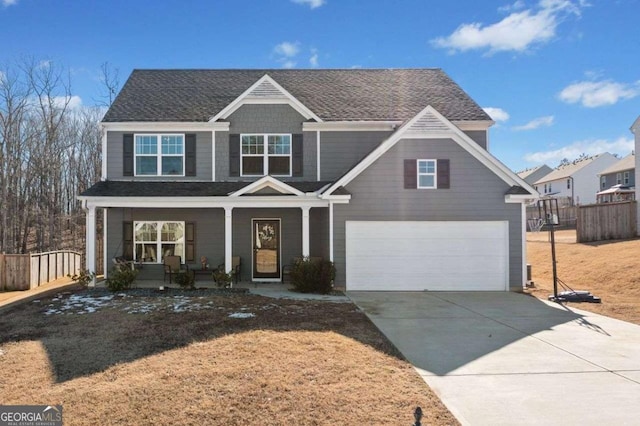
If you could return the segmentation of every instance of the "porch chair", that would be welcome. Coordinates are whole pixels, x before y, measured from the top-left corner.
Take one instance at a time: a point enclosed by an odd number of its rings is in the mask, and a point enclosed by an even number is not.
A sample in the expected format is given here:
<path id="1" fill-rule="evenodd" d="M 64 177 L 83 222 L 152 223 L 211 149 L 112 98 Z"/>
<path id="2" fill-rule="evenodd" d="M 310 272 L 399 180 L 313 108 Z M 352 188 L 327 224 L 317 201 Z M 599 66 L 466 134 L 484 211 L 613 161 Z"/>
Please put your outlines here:
<path id="1" fill-rule="evenodd" d="M 232 266 L 231 273 L 233 276 L 235 285 L 236 283 L 237 285 L 240 280 L 241 282 L 241 257 L 239 256 L 232 256 Z M 225 264 L 224 262 L 219 265 L 217 269 L 220 270 L 224 271 L 225 269 Z"/>
<path id="2" fill-rule="evenodd" d="M 164 257 L 163 264 L 164 270 L 163 283 L 166 279 L 167 275 L 169 276 L 169 284 L 173 283 L 172 282 L 172 275 L 177 273 L 182 270 L 190 271 L 188 265 L 181 263 L 181 256 L 170 255 Z"/>

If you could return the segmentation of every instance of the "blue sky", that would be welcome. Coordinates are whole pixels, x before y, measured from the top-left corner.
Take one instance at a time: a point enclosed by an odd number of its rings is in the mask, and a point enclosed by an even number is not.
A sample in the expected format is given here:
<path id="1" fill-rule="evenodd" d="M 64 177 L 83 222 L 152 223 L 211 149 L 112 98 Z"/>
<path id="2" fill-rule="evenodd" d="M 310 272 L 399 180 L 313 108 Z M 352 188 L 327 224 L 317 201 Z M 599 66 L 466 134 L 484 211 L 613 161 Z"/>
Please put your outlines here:
<path id="1" fill-rule="evenodd" d="M 118 0 L 0 0 L 0 64 L 13 63 L 25 57 L 51 61 L 72 70 L 74 104 L 93 105 L 99 98 L 99 67 L 104 61 L 119 69 L 122 84 L 134 68 L 378 68 L 441 67 L 497 121 L 490 131 L 490 151 L 512 169 L 519 170 L 545 162 L 554 168 L 562 158 L 607 151 L 625 156 L 634 148 L 629 127 L 640 114 L 640 0 L 516 0 L 504 1 L 400 0 L 390 1 L 334 0 L 182 0 L 178 1 Z"/>

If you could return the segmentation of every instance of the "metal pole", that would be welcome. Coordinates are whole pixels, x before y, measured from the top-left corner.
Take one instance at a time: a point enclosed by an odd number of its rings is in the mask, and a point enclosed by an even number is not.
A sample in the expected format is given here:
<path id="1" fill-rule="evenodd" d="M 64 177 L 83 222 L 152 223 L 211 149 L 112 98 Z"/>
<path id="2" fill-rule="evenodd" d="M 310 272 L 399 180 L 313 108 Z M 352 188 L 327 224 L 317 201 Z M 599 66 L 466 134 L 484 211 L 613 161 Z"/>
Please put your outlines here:
<path id="1" fill-rule="evenodd" d="M 555 240 L 555 235 L 553 219 L 553 214 L 551 214 L 550 234 L 551 238 L 552 260 L 553 279 L 554 297 L 557 301 L 558 296 L 557 287 L 557 280 L 558 282 L 557 275 L 556 259 Z"/>

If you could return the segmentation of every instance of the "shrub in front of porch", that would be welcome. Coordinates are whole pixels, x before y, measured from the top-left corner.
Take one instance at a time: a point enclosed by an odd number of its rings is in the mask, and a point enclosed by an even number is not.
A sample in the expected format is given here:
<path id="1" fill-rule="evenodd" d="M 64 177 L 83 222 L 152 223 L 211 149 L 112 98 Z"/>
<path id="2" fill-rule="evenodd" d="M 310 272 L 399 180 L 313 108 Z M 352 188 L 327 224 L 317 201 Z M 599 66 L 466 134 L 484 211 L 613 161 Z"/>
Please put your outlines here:
<path id="1" fill-rule="evenodd" d="M 136 269 L 132 269 L 128 267 L 116 266 L 110 270 L 108 277 L 106 280 L 106 286 L 111 292 L 116 292 L 129 289 L 135 280 L 137 276 L 138 271 Z"/>
<path id="2" fill-rule="evenodd" d="M 291 282 L 295 291 L 306 293 L 312 293 L 327 294 L 331 292 L 333 288 L 333 283 L 335 276 L 335 267 L 332 261 L 324 260 L 317 260 L 308 258 L 304 258 L 297 261 L 292 265 L 290 274 L 291 278 Z"/>

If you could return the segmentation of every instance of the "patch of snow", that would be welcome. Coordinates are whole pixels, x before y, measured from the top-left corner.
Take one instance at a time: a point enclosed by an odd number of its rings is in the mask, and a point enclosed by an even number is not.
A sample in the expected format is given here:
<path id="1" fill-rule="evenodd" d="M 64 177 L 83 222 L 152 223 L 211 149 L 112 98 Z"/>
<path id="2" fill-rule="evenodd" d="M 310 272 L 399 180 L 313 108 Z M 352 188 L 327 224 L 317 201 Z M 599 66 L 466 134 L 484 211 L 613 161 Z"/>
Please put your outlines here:
<path id="1" fill-rule="evenodd" d="M 235 312 L 237 313 L 232 313 L 227 316 L 230 318 L 251 318 L 257 316 L 253 313 L 249 312 Z"/>

